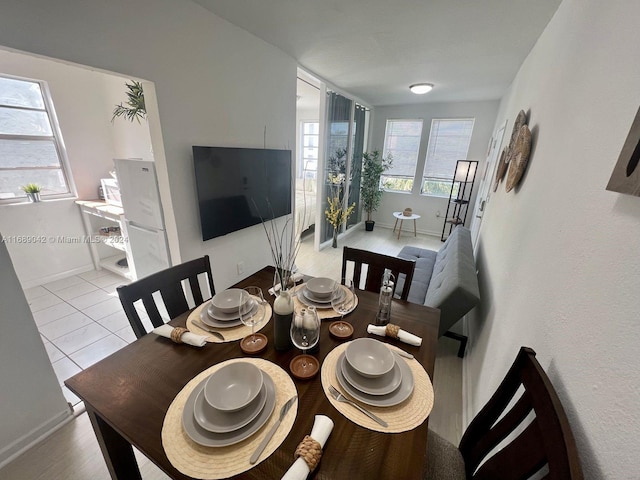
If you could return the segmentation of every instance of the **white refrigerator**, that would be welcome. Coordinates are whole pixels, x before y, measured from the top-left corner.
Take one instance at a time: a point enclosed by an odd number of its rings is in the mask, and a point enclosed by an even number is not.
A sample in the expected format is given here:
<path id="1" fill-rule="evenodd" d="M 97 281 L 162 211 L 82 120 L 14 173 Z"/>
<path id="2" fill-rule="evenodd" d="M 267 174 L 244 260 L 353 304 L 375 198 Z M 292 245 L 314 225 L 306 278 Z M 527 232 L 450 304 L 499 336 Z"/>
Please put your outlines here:
<path id="1" fill-rule="evenodd" d="M 126 234 L 131 252 L 132 263 L 129 267 L 134 279 L 137 279 L 170 267 L 168 246 L 164 223 L 163 214 L 154 162 L 140 159 L 114 159 L 116 172 L 124 213 Z"/>

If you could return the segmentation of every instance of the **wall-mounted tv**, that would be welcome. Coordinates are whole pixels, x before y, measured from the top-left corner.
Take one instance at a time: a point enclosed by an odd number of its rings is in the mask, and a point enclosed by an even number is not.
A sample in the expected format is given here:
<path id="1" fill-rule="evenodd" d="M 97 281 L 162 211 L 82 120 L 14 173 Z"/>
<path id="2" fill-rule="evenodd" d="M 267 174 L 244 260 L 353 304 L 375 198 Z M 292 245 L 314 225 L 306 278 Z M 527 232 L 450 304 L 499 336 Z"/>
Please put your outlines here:
<path id="1" fill-rule="evenodd" d="M 292 177 L 292 163 L 290 150 L 193 146 L 193 153 L 197 192 L 203 240 L 211 239 L 258 224 L 263 220 L 281 217 L 291 213 Z"/>

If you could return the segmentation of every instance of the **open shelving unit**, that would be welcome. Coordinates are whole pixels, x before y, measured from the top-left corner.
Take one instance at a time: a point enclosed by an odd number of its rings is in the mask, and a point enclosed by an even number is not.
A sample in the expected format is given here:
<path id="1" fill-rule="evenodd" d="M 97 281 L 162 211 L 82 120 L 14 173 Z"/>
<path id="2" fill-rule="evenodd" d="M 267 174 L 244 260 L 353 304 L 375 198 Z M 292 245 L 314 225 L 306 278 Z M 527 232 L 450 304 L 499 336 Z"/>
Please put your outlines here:
<path id="1" fill-rule="evenodd" d="M 97 200 L 79 200 L 75 202 L 80 208 L 87 238 L 90 238 L 89 245 L 94 266 L 98 270 L 103 268 L 126 278 L 133 280 L 133 275 L 128 266 L 131 260 L 131 255 L 128 243 L 124 218 L 124 211 L 121 207 Z M 100 227 L 118 226 L 120 230 L 120 235 L 108 235 L 100 234 Z M 99 245 L 105 245 L 108 249 L 100 249 Z"/>
<path id="2" fill-rule="evenodd" d="M 478 165 L 478 161 L 462 160 L 456 161 L 456 170 L 451 183 L 450 193 L 441 237 L 441 241 L 445 241 L 456 226 L 465 224 L 473 190 Z"/>

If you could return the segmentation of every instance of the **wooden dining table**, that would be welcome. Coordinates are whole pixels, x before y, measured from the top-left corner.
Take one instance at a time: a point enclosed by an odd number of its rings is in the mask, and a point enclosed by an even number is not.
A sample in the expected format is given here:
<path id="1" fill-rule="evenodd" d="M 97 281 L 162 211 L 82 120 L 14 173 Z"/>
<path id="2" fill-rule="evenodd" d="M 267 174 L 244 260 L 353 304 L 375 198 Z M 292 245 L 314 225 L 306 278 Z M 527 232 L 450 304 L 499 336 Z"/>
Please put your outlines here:
<path id="1" fill-rule="evenodd" d="M 165 415 L 172 401 L 188 382 L 202 371 L 220 362 L 244 356 L 238 341 L 223 343 L 209 343 L 201 348 L 178 344 L 154 334 L 148 334 L 65 381 L 66 386 L 83 400 L 112 479 L 130 480 L 142 478 L 132 450 L 134 446 L 173 479 L 189 479 L 170 463 L 163 448 L 161 434 Z M 294 380 L 298 393 L 298 409 L 293 428 L 282 443 L 270 457 L 235 478 L 240 479 L 279 479 L 293 463 L 296 446 L 311 430 L 316 413 L 331 417 L 335 425 L 318 468 L 310 478 L 339 480 L 374 479 L 422 479 L 425 470 L 428 419 L 416 428 L 402 433 L 386 434 L 363 428 L 346 418 L 332 406 L 325 395 L 319 374 L 311 380 Z M 388 337 L 373 337 L 397 346 L 414 355 L 433 380 L 440 310 L 395 299 L 392 308 L 392 322 L 405 330 L 422 337 L 421 347 L 414 347 Z M 375 322 L 378 299 L 377 293 L 357 290 L 359 303 L 356 309 L 344 318 L 354 326 L 353 338 L 368 337 L 367 325 Z M 258 356 L 278 365 L 288 372 L 291 359 L 300 352 L 295 348 L 282 352 L 274 350 L 273 320 L 260 331 L 268 337 L 269 346 Z M 261 286 L 272 304 L 274 298 L 266 293 L 273 280 L 273 267 L 266 267 L 235 285 L 240 288 L 252 285 Z M 330 335 L 328 328 L 331 321 L 325 319 L 322 323 L 319 353 L 315 354 L 321 363 L 330 351 L 342 342 Z M 170 321 L 173 326 L 185 326 L 188 312 Z"/>

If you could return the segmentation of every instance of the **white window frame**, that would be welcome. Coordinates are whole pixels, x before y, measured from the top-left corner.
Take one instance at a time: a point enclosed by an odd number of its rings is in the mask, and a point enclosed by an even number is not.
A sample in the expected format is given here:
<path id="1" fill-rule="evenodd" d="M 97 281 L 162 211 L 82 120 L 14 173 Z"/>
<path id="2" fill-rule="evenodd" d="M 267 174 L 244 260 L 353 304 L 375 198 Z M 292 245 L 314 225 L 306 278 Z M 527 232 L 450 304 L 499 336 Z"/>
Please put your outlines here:
<path id="1" fill-rule="evenodd" d="M 451 188 L 451 183 L 453 179 L 456 167 L 456 162 L 459 160 L 467 160 L 469 150 L 475 124 L 475 117 L 467 117 L 463 118 L 432 118 L 429 134 L 429 139 L 425 156 L 425 161 L 423 171 L 419 178 L 420 182 L 420 195 L 425 196 L 441 198 L 449 197 Z M 453 161 L 451 169 L 451 175 L 440 177 L 428 177 L 424 174 L 429 164 L 429 153 L 431 149 L 434 132 L 434 124 L 437 122 L 442 122 L 444 121 L 471 122 L 471 132 L 468 139 L 465 153 Z M 446 183 L 446 192 L 443 190 L 442 194 L 439 194 L 427 192 L 425 194 L 424 188 L 427 178 L 438 182 Z M 457 187 L 455 185 L 453 195 L 457 194 Z"/>
<path id="2" fill-rule="evenodd" d="M 48 85 L 46 81 L 0 73 L 0 77 L 15 80 L 39 84 L 44 104 L 44 109 L 29 107 L 6 105 L 0 105 L 4 108 L 11 108 L 26 111 L 36 111 L 45 112 L 50 123 L 52 136 L 44 135 L 6 134 L 0 132 L 0 139 L 5 140 L 52 141 L 56 150 L 60 165 L 60 169 L 68 192 L 58 193 L 51 193 L 41 192 L 42 199 L 50 199 L 73 198 L 77 197 L 76 189 L 70 173 L 71 172 L 66 150 L 57 118 Z M 5 198 L 0 198 L 0 204 L 24 203 L 28 201 L 26 195 L 22 196 Z M 42 167 L 24 167 L 24 169 L 42 170 Z M 5 168 L 0 162 L 0 171 L 13 170 L 9 168 Z"/>
<path id="3" fill-rule="evenodd" d="M 411 194 L 415 185 L 420 148 L 422 140 L 422 136 L 424 125 L 424 120 L 420 118 L 413 118 L 411 119 L 387 119 L 386 121 L 384 142 L 383 153 L 383 157 L 386 158 L 389 154 L 388 141 L 389 135 L 388 135 L 390 123 L 398 122 L 414 122 L 420 124 L 420 134 L 416 136 L 419 138 L 418 147 L 415 153 L 414 171 L 412 176 L 406 175 L 396 175 L 384 173 L 381 178 L 381 188 L 387 191 Z M 388 185 L 385 185 L 388 178 L 409 179 L 412 181 L 410 189 L 398 189 L 392 188 Z"/>

